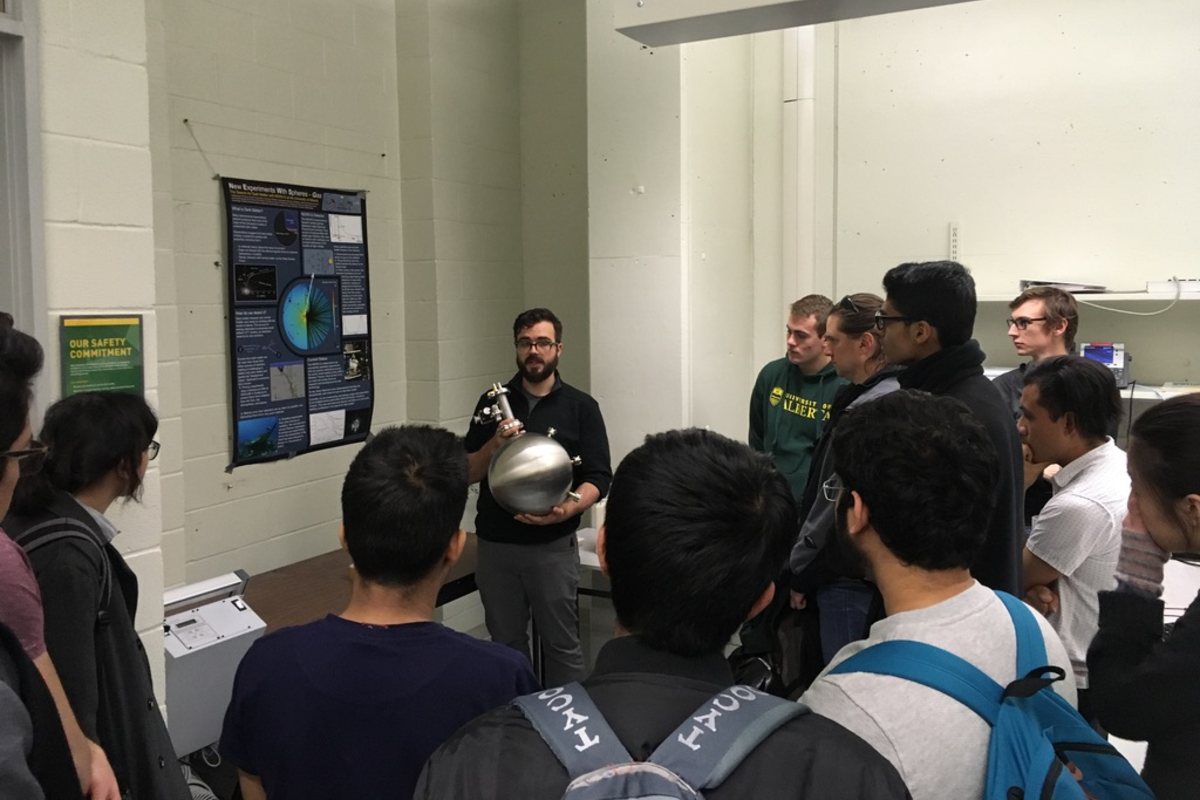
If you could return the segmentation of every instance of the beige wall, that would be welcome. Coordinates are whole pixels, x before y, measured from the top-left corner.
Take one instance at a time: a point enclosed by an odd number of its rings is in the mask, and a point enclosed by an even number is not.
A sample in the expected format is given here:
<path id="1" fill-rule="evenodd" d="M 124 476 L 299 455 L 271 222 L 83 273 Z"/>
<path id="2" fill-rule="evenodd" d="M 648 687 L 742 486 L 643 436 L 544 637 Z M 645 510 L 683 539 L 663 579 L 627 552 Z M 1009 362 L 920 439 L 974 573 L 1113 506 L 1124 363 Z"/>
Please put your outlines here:
<path id="1" fill-rule="evenodd" d="M 147 398 L 164 416 L 160 437 L 165 446 L 163 459 L 152 464 L 145 479 L 144 503 L 116 504 L 108 514 L 123 534 L 114 542 L 138 574 L 143 597 L 160 597 L 164 583 L 161 546 L 165 499 L 164 476 L 178 460 L 178 413 L 169 387 L 163 387 L 157 367 L 156 332 L 160 321 L 156 309 L 145 5 L 139 0 L 102 5 L 62 1 L 41 3 L 38 36 L 40 63 L 42 181 L 47 303 L 53 340 L 46 343 L 48 384 L 58 390 L 58 316 L 63 313 L 138 313 L 144 315 Z M 135 625 L 145 640 L 156 679 L 162 676 L 161 609 L 152 602 L 140 604 Z"/>
<path id="2" fill-rule="evenodd" d="M 336 548 L 341 480 L 356 447 L 334 448 L 286 461 L 241 467 L 229 474 L 230 430 L 223 225 L 220 187 L 213 174 L 367 190 L 368 226 L 376 403 L 373 424 L 376 428 L 406 419 L 399 134 L 394 10 L 390 0 L 301 1 L 251 4 L 213 0 L 153 0 L 152 33 L 156 236 L 159 282 L 161 370 L 178 378 L 182 437 L 166 445 L 183 454 L 181 470 L 170 476 L 172 502 L 164 542 L 168 583 L 191 581 L 239 568 L 255 573 Z M 182 521 L 175 506 L 182 492 Z"/>

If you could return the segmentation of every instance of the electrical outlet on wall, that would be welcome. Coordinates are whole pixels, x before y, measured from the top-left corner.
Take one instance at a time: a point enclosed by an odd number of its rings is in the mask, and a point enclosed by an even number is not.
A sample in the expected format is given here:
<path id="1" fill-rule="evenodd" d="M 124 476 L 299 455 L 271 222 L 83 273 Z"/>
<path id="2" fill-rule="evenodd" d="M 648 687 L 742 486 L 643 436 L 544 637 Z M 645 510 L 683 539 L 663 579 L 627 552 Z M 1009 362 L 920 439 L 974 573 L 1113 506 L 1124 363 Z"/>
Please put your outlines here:
<path id="1" fill-rule="evenodd" d="M 961 224 L 957 222 L 949 222 L 948 245 L 948 258 L 952 261 L 960 261 L 960 256 L 962 243 L 961 234 Z"/>

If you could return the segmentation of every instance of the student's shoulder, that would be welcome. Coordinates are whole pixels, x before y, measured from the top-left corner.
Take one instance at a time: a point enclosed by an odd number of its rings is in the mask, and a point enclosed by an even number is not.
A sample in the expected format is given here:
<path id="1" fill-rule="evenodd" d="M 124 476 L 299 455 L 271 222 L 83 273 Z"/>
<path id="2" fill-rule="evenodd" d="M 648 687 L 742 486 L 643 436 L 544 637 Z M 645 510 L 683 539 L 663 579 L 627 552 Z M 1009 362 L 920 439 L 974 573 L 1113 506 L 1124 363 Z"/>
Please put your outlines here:
<path id="1" fill-rule="evenodd" d="M 449 649 L 462 652 L 464 656 L 474 659 L 481 671 L 489 671 L 498 665 L 521 671 L 528 669 L 528 661 L 523 654 L 510 647 L 498 643 L 485 640 L 452 629 L 440 624 L 434 634 L 441 637 Z M 482 666 L 486 663 L 487 667 Z"/>
<path id="2" fill-rule="evenodd" d="M 856 775 L 858 783 L 865 785 L 892 786 L 896 792 L 887 796 L 904 796 L 903 782 L 891 763 L 864 739 L 838 722 L 814 712 L 809 712 L 792 720 L 769 737 L 751 758 L 763 769 L 777 764 L 795 769 L 797 764 L 806 764 L 815 774 L 804 776 L 804 782 L 821 784 L 827 781 L 841 781 L 846 775 Z"/>

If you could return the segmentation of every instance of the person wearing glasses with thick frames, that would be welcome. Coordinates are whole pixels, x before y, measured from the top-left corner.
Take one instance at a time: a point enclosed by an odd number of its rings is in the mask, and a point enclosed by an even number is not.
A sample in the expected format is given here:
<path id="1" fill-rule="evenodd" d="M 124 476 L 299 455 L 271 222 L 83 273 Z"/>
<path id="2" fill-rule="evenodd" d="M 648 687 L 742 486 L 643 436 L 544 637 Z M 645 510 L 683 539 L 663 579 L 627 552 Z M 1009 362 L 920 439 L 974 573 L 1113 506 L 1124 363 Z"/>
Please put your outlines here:
<path id="1" fill-rule="evenodd" d="M 842 646 L 865 637 L 871 625 L 882 614 L 882 603 L 875 585 L 867 581 L 860 560 L 845 552 L 835 537 L 835 504 L 838 485 L 833 469 L 831 442 L 843 413 L 899 389 L 897 375 L 902 368 L 886 364 L 876 326 L 876 315 L 883 306 L 883 299 L 867 292 L 844 296 L 831 310 L 826 322 L 825 348 L 839 376 L 850 382 L 835 397 L 830 418 L 815 449 L 813 463 L 799 507 L 800 533 L 790 555 L 790 566 L 793 573 L 791 604 L 797 610 L 805 607 L 810 596 L 816 598 L 823 663 L 828 663 Z"/>
<path id="2" fill-rule="evenodd" d="M 492 639 L 530 656 L 527 630 L 531 613 L 544 649 L 546 686 L 561 685 L 583 677 L 584 666 L 578 628 L 577 594 L 579 567 L 576 532 L 581 514 L 606 494 L 612 475 L 605 423 L 594 398 L 561 380 L 557 369 L 562 351 L 562 323 L 550 309 L 536 308 L 519 313 L 513 325 L 517 372 L 506 385 L 515 420 L 497 423 L 493 420 L 473 421 L 465 437 L 469 482 L 481 484 L 475 524 L 478 541 L 478 560 L 475 578 L 485 613 L 485 623 Z M 569 498 L 543 515 L 509 513 L 499 506 L 490 492 L 486 474 L 491 457 L 501 445 L 526 429 L 546 435 L 553 427 L 554 437 L 572 457 L 578 455 L 582 463 L 575 468 L 572 488 L 579 499 Z M 494 402 L 484 393 L 477 402 L 473 416 L 478 420 L 480 410 Z"/>
<path id="3" fill-rule="evenodd" d="M 1057 287 L 1035 286 L 1023 291 L 1009 303 L 1010 315 L 1006 321 L 1007 333 L 1018 355 L 1030 360 L 996 378 L 993 383 L 1009 403 L 1015 419 L 1020 416 L 1020 400 L 1025 372 L 1029 366 L 1047 358 L 1074 353 L 1079 320 L 1077 303 L 1071 294 Z"/>
<path id="4" fill-rule="evenodd" d="M 20 480 L 3 529 L 26 550 L 37 578 L 45 612 L 45 639 L 48 651 L 59 669 L 63 687 L 85 735 L 104 749 L 119 788 L 130 796 L 185 800 L 191 798 L 155 697 L 148 661 L 134 624 L 138 599 L 137 578 L 112 542 L 119 532 L 107 515 L 115 502 L 139 499 L 148 464 L 158 453 L 156 416 L 140 393 L 90 392 L 63 398 L 48 409 L 38 438 L 49 448 L 41 470 Z"/>
<path id="5" fill-rule="evenodd" d="M 803 494 L 817 441 L 829 416 L 836 393 L 845 383 L 832 365 L 824 343 L 826 320 L 833 304 L 829 298 L 815 294 L 800 298 L 790 306 L 786 327 L 786 355 L 770 362 L 761 369 L 754 385 L 750 402 L 748 443 L 754 449 L 772 456 L 778 468 L 791 485 L 794 497 L 799 501 Z"/>
<path id="6" fill-rule="evenodd" d="M 964 402 L 985 427 L 999 455 L 1001 467 L 995 490 L 995 505 L 986 541 L 973 568 L 973 574 L 982 584 L 1020 596 L 1023 588 L 1021 577 L 1023 474 L 1021 447 L 1012 413 L 982 370 L 986 355 L 972 337 L 977 305 L 974 281 L 966 268 L 954 261 L 900 264 L 887 272 L 882 282 L 887 296 L 875 322 L 882 336 L 882 348 L 889 363 L 908 366 L 898 377 L 901 387 L 952 397 Z"/>
<path id="7" fill-rule="evenodd" d="M 1010 317 L 1006 320 L 1007 332 L 1018 355 L 1030 360 L 996 378 L 993 383 L 1008 404 L 1016 421 L 1021 416 L 1020 405 L 1026 371 L 1033 365 L 1045 359 L 1074 353 L 1079 320 L 1077 303 L 1071 294 L 1057 287 L 1035 286 L 1023 291 L 1009 303 Z M 1048 462 L 1036 462 L 1028 446 L 1023 446 L 1024 480 L 1023 522 L 1026 529 L 1032 528 L 1034 517 L 1040 513 L 1052 496 L 1053 488 L 1050 480 L 1059 467 Z"/>

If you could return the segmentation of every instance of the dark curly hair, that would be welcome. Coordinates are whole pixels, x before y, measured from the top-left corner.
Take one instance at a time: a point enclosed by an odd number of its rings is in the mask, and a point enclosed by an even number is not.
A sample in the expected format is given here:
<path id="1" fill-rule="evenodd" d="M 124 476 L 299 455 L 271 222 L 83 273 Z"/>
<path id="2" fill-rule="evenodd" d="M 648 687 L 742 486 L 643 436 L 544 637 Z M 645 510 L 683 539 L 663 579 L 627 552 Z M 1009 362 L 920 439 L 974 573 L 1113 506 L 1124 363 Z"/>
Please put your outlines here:
<path id="1" fill-rule="evenodd" d="M 993 488 L 999 479 L 999 458 L 984 428 L 961 401 L 911 390 L 896 391 L 846 413 L 838 425 L 832 441 L 835 470 L 843 485 L 843 504 L 855 490 L 869 509 L 871 524 L 887 548 L 905 564 L 928 570 L 970 568 L 985 541 L 995 501 Z"/>
<path id="2" fill-rule="evenodd" d="M 39 437 L 48 447 L 47 459 L 41 471 L 18 481 L 13 502 L 13 511 L 20 515 L 30 515 L 43 509 L 59 490 L 74 494 L 94 484 L 115 469 L 123 469 L 127 477 L 124 497 L 135 499 L 140 496 L 141 480 L 138 474 L 142 458 L 157 431 L 158 423 L 156 416 L 141 394 L 118 392 L 87 392 L 70 396 L 55 403 L 47 411 Z"/>

